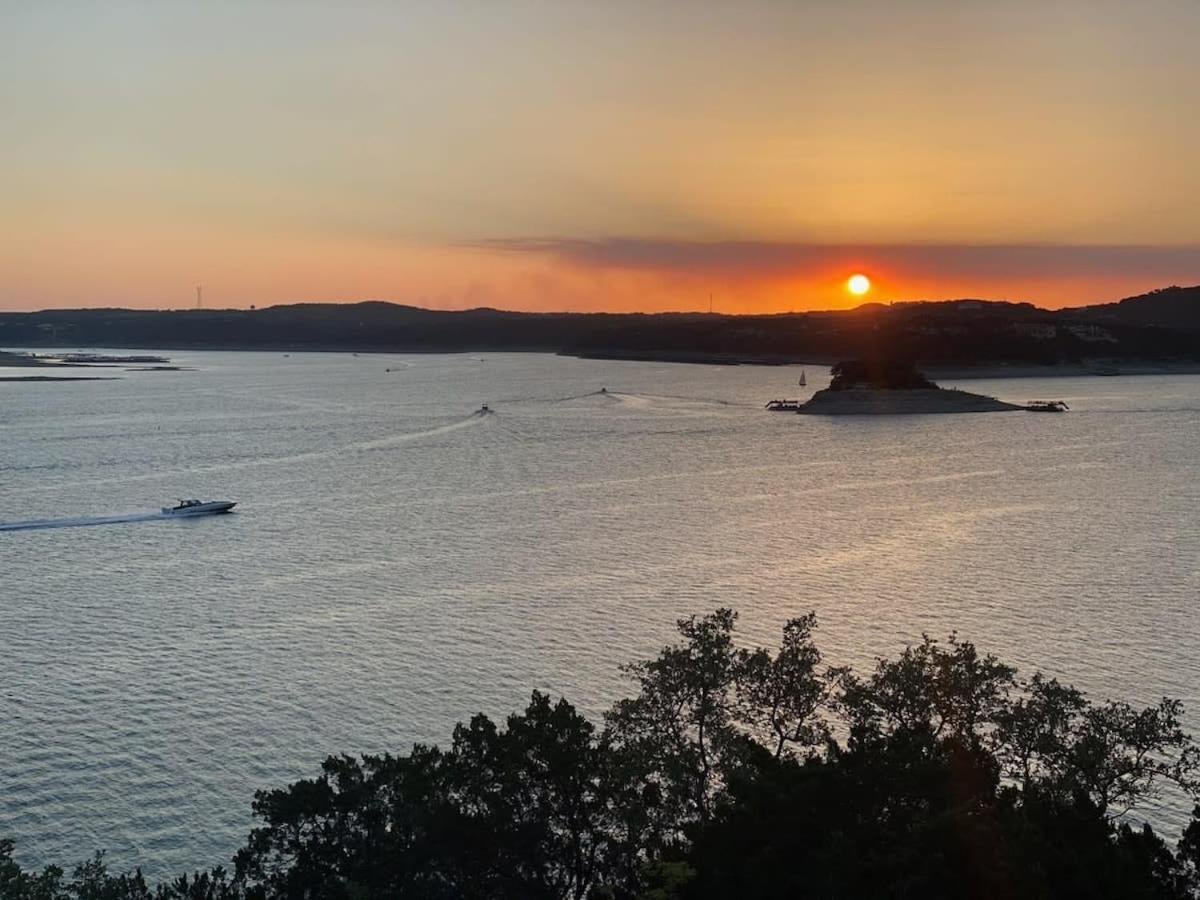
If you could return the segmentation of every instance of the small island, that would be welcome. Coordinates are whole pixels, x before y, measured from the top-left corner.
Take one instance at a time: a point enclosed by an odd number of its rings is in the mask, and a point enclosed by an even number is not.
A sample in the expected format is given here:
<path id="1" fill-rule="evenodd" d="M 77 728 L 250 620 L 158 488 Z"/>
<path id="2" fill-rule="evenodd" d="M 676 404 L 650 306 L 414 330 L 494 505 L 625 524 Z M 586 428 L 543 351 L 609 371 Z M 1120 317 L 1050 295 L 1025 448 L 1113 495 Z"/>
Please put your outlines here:
<path id="1" fill-rule="evenodd" d="M 911 364 L 895 360 L 859 360 L 838 362 L 832 369 L 832 380 L 829 388 L 819 391 L 797 409 L 800 414 L 833 415 L 877 415 L 999 412 L 1020 410 L 1025 408 L 990 397 L 954 389 L 944 389 L 928 379 Z"/>
<path id="2" fill-rule="evenodd" d="M 49 367 L 50 363 L 41 358 L 31 354 L 17 353 L 0 350 L 0 370 L 11 368 L 30 368 Z M 102 380 L 94 377 L 74 375 L 40 375 L 27 374 L 18 375 L 0 374 L 0 382 L 54 382 Z"/>
<path id="3" fill-rule="evenodd" d="M 61 372 L 65 369 L 126 367 L 124 371 L 184 371 L 181 367 L 167 364 L 171 362 L 167 357 L 149 355 L 117 356 L 92 353 L 38 353 L 0 350 L 0 368 L 37 368 Z M 115 380 L 112 376 L 98 376 L 71 374 L 24 374 L 20 375 L 0 375 L 0 382 L 65 382 Z M 133 367 L 129 364 L 143 364 Z"/>

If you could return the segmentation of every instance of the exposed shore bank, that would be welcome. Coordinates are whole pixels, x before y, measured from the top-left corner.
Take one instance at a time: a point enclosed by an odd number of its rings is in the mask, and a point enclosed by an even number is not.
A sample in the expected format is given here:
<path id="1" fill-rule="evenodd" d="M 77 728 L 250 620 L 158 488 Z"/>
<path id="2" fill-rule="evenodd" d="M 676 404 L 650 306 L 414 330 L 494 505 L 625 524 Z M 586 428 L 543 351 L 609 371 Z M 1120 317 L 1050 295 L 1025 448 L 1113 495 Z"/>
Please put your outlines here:
<path id="1" fill-rule="evenodd" d="M 101 376 L 58 376 L 33 375 L 29 376 L 0 376 L 0 382 L 69 382 L 115 380 L 114 378 Z"/>
<path id="2" fill-rule="evenodd" d="M 1022 410 L 1023 407 L 982 395 L 951 389 L 909 389 L 901 390 L 858 388 L 839 390 L 826 389 L 819 391 L 797 411 L 801 414 L 812 415 L 894 415 L 1002 412 Z"/>
<path id="3" fill-rule="evenodd" d="M 326 353 L 372 355 L 458 355 L 490 352 L 551 354 L 589 360 L 649 362 L 723 366 L 830 367 L 841 357 L 833 355 L 807 354 L 748 354 L 693 351 L 626 351 L 617 349 L 597 351 L 558 351 L 537 346 L 497 348 L 491 345 L 464 348 L 412 347 L 300 343 L 271 344 L 265 343 L 226 344 L 165 342 L 161 344 L 125 344 L 131 349 L 241 352 Z M 1098 359 L 1079 363 L 1034 364 L 1021 362 L 952 366 L 922 366 L 931 378 L 949 380 L 1157 375 L 1200 375 L 1200 362 L 1149 359 L 1132 361 Z M 0 351 L 0 367 L 66 366 L 91 367 L 115 363 L 68 363 L 33 357 L 26 351 Z"/>
<path id="4" fill-rule="evenodd" d="M 1163 375 L 1189 375 L 1200 374 L 1200 364 L 1180 362 L 1159 362 L 1147 361 L 1134 363 L 1094 364 L 1067 364 L 1045 365 L 1006 364 L 956 367 L 929 367 L 924 369 L 930 377 L 937 379 L 969 380 L 974 379 L 1122 376 Z"/>
<path id="5" fill-rule="evenodd" d="M 1075 363 L 1035 364 L 1021 362 L 952 366 L 921 366 L 931 378 L 961 380 L 1011 378 L 1036 378 L 1192 374 L 1200 374 L 1200 363 L 1185 361 L 1155 360 L 1126 361 L 1099 359 Z M 688 352 L 628 351 L 613 350 L 559 354 L 595 360 L 654 362 L 712 365 L 797 366 L 830 367 L 840 357 L 806 354 L 793 356 L 780 354 L 758 355 Z"/>

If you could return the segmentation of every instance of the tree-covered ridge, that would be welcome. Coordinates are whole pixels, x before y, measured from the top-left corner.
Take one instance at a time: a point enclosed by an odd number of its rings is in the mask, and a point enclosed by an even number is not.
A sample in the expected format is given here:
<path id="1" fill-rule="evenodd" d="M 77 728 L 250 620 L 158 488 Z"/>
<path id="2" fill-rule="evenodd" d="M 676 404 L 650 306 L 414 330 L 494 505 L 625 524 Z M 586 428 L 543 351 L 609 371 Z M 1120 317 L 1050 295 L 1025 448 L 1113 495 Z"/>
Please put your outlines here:
<path id="1" fill-rule="evenodd" d="M 852 310 L 765 315 L 598 313 L 524 313 L 491 309 L 433 310 L 380 302 L 281 305 L 262 309 L 202 309 L 167 311 L 116 309 L 49 310 L 33 313 L 0 312 L 0 347 L 109 347 L 169 349 L 371 350 L 395 352 L 542 351 L 606 358 L 688 361 L 821 362 L 885 353 L 927 365 L 1030 364 L 1200 361 L 1200 287 L 1170 289 L 1117 304 L 1050 311 L 1027 304 L 970 300 L 866 305 Z"/>
<path id="2" fill-rule="evenodd" d="M 1176 848 L 1131 818 L 1166 785 L 1196 794 L 1197 747 L 1180 726 L 1181 705 L 1169 698 L 1142 710 L 1121 702 L 1093 702 L 1072 687 L 1037 673 L 1028 678 L 966 641 L 926 639 L 866 674 L 826 666 L 813 637 L 817 622 L 812 614 L 787 622 L 778 650 L 744 648 L 735 641 L 736 615 L 724 609 L 678 622 L 679 638 L 655 658 L 626 667 L 637 694 L 614 705 L 601 723 L 591 723 L 568 704 L 535 691 L 527 708 L 499 725 L 482 714 L 455 729 L 448 748 L 418 746 L 405 755 L 329 757 L 319 776 L 255 795 L 254 811 L 260 821 L 228 870 L 216 869 L 150 888 L 139 874 L 111 875 L 99 856 L 67 876 L 59 869 L 25 872 L 12 859 L 12 844 L 0 842 L 0 897 L 4 900 L 198 900 L 406 898 L 640 898 L 795 897 L 1200 898 L 1200 821 L 1194 817 Z"/>

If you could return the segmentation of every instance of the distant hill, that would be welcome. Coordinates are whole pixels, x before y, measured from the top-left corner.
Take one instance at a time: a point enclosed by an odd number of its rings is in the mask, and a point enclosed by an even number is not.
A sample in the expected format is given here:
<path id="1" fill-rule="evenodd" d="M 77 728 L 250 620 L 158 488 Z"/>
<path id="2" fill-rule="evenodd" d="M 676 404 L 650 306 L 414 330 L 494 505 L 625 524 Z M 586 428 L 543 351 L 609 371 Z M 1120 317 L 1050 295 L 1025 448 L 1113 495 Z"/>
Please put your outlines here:
<path id="1" fill-rule="evenodd" d="M 0 313 L 0 348 L 20 347 L 397 351 L 401 352 L 524 351 L 558 352 L 589 357 L 735 363 L 831 362 L 852 357 L 889 355 L 932 366 L 1080 363 L 1090 361 L 1200 361 L 1200 288 L 1170 288 L 1118 303 L 1052 312 L 1028 304 L 964 300 L 866 305 L 854 310 L 773 315 L 520 313 L 486 309 L 439 311 L 382 302 L 282 305 L 259 310 L 205 310 L 159 311 L 115 309 L 55 310 L 33 313 Z"/>
<path id="2" fill-rule="evenodd" d="M 1117 302 L 1086 307 L 1075 312 L 1082 316 L 1099 320 L 1200 331 L 1200 285 L 1188 287 L 1173 286 L 1152 291 L 1146 294 L 1124 299 Z"/>

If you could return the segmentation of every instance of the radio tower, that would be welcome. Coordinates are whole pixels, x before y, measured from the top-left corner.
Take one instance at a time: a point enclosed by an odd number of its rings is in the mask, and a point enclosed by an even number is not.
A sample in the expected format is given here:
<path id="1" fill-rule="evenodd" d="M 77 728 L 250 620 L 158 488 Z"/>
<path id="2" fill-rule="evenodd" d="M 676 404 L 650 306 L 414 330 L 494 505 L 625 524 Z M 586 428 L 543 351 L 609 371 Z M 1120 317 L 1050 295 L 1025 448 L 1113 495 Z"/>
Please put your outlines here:
<path id="1" fill-rule="evenodd" d="M 198 309 L 202 308 L 202 286 L 198 285 L 196 288 L 196 308 Z"/>

